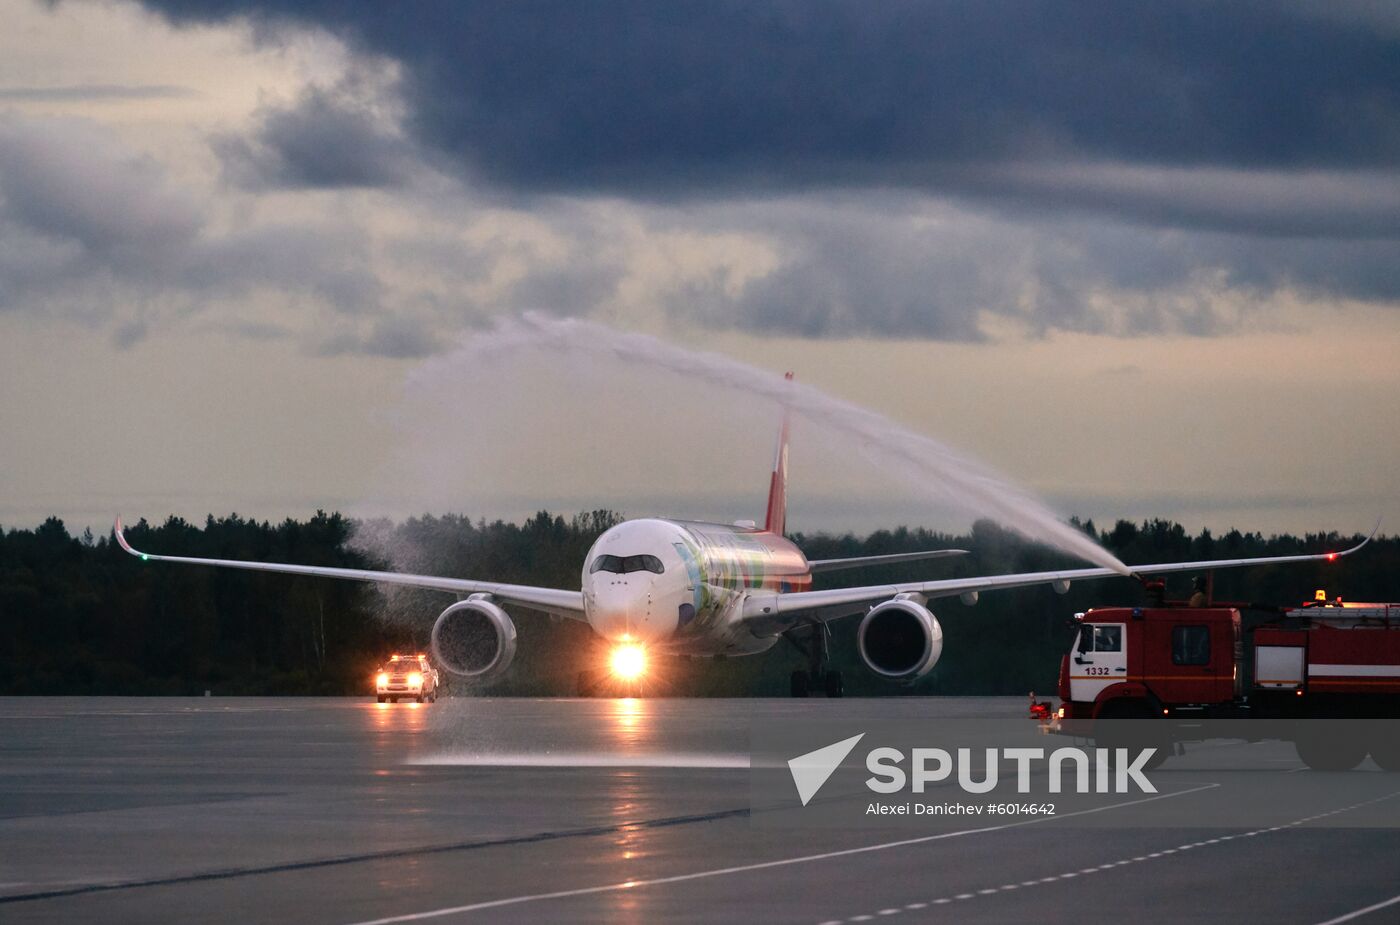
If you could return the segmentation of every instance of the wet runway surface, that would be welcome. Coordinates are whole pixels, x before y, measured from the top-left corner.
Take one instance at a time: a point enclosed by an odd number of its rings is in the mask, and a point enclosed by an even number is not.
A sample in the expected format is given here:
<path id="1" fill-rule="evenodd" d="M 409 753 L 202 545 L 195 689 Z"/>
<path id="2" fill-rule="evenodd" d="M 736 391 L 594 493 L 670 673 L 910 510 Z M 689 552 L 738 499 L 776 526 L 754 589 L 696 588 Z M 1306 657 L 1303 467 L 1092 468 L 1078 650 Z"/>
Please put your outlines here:
<path id="1" fill-rule="evenodd" d="M 1018 717 L 1022 699 L 775 701 L 450 699 L 434 705 L 382 705 L 357 700 L 0 699 L 0 922 L 296 921 L 302 923 L 527 921 L 636 922 L 1064 922 L 1126 917 L 1138 922 L 1400 923 L 1400 836 L 1394 828 L 1350 827 L 1400 805 L 1400 776 L 1362 769 L 1368 805 L 1315 788 L 1306 805 L 1284 807 L 1277 823 L 1249 828 L 1171 827 L 1171 811 L 1160 826 L 1083 828 L 1071 818 L 982 820 L 931 835 L 901 830 L 803 830 L 763 824 L 748 808 L 749 723 L 822 713 L 852 718 Z M 1163 807 L 1201 808 L 1229 797 L 1230 768 L 1162 775 Z M 1290 746 L 1260 746 L 1282 775 L 1297 769 Z"/>

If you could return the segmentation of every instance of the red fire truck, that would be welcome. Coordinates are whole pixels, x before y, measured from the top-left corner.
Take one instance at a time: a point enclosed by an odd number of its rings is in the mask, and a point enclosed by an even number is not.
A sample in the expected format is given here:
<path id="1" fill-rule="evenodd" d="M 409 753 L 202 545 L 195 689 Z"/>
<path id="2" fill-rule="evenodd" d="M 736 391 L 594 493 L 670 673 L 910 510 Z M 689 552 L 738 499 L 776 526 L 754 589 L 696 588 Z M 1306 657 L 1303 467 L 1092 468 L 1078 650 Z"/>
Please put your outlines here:
<path id="1" fill-rule="evenodd" d="M 1094 738 L 1094 724 L 1101 719 L 1154 721 L 1135 728 L 1148 728 L 1161 760 L 1193 736 L 1193 720 L 1255 718 L 1279 720 L 1318 719 L 1364 721 L 1342 746 L 1333 736 L 1323 748 L 1299 732 L 1294 739 L 1300 758 L 1312 768 L 1331 770 L 1353 769 L 1369 754 L 1385 770 L 1400 771 L 1400 736 L 1395 735 L 1397 724 L 1378 721 L 1400 719 L 1400 605 L 1329 602 L 1320 591 L 1316 601 L 1302 607 L 1278 610 L 1246 622 L 1241 611 L 1255 615 L 1251 605 L 1210 605 L 1198 608 L 1165 601 L 1153 607 L 1095 609 L 1075 616 L 1079 629 L 1071 649 L 1061 660 L 1058 689 L 1060 708 L 1032 698 L 1031 717 L 1040 720 L 1045 732 Z M 1321 728 L 1322 724 L 1293 723 L 1291 729 Z"/>

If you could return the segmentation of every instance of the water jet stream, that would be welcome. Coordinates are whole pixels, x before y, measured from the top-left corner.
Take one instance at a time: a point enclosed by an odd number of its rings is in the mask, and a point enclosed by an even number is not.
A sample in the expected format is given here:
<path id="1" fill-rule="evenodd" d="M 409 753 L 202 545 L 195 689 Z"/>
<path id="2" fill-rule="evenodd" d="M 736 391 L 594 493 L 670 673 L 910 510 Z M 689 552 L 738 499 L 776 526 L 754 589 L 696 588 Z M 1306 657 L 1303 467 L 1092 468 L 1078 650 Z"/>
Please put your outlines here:
<path id="1" fill-rule="evenodd" d="M 1028 538 L 1129 576 L 1130 569 L 1083 532 L 1062 521 L 1054 511 L 1022 488 L 932 438 L 913 431 L 880 414 L 829 395 L 810 385 L 716 354 L 685 349 L 645 334 L 623 332 L 589 321 L 530 313 L 500 321 L 494 329 L 471 337 L 457 349 L 428 361 L 408 377 L 408 390 L 432 394 L 434 383 L 452 380 L 457 370 L 501 362 L 503 358 L 529 351 L 543 351 L 566 358 L 639 365 L 786 406 L 797 415 L 855 444 L 865 457 L 918 492 L 975 517 L 987 517 Z"/>

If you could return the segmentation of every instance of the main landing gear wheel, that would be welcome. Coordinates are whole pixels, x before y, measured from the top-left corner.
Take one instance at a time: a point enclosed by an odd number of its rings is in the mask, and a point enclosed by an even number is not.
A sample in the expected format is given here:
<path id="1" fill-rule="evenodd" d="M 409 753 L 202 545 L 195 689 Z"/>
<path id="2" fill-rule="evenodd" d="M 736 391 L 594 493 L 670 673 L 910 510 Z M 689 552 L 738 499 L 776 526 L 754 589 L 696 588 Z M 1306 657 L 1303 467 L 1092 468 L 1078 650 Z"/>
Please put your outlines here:
<path id="1" fill-rule="evenodd" d="M 790 693 L 793 698 L 804 698 L 809 696 L 810 679 L 807 672 L 803 670 L 796 670 L 791 673 L 790 680 Z"/>
<path id="2" fill-rule="evenodd" d="M 840 671 L 832 670 L 826 672 L 824 680 L 824 687 L 827 698 L 839 698 L 843 696 L 844 688 L 842 675 Z"/>
<path id="3" fill-rule="evenodd" d="M 783 637 L 807 658 L 808 669 L 793 671 L 790 677 L 790 692 L 792 697 L 805 698 L 815 692 L 824 694 L 829 698 L 841 697 L 845 691 L 841 672 L 827 669 L 829 657 L 829 629 L 825 624 L 813 623 L 784 632 Z"/>

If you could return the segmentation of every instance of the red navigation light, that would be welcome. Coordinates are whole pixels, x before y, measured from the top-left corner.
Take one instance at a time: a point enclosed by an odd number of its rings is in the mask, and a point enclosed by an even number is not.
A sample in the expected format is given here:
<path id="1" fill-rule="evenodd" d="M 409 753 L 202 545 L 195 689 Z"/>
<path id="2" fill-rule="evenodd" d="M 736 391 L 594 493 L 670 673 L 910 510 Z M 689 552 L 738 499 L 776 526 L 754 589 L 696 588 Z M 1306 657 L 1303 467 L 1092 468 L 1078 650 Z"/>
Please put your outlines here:
<path id="1" fill-rule="evenodd" d="M 1337 553 L 1333 552 L 1328 554 L 1327 557 L 1328 561 L 1335 561 L 1337 557 Z"/>

